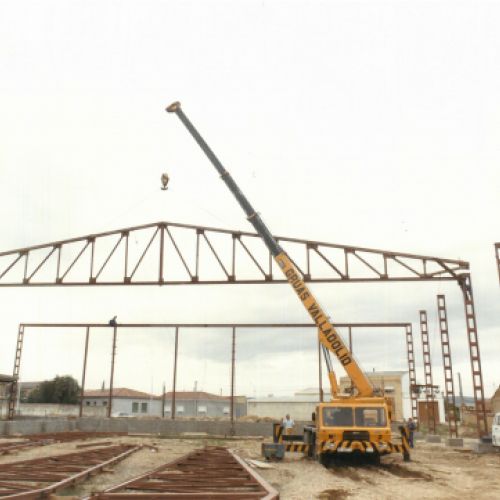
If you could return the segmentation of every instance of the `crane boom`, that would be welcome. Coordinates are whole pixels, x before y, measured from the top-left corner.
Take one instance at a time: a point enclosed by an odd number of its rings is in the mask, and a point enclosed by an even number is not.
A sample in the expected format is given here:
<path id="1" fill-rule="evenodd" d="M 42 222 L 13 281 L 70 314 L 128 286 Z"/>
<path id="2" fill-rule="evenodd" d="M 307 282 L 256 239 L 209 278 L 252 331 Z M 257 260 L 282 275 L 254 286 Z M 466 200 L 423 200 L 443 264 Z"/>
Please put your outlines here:
<path id="1" fill-rule="evenodd" d="M 205 141 L 184 113 L 179 102 L 174 102 L 166 108 L 167 112 L 176 114 L 211 162 L 244 211 L 249 221 L 261 237 L 280 268 L 318 328 L 320 341 L 328 350 L 334 353 L 352 381 L 358 392 L 358 396 L 373 396 L 373 388 L 369 380 L 356 361 L 343 340 L 305 283 L 300 273 L 286 253 L 272 235 L 258 213 L 254 209 L 231 176 Z"/>

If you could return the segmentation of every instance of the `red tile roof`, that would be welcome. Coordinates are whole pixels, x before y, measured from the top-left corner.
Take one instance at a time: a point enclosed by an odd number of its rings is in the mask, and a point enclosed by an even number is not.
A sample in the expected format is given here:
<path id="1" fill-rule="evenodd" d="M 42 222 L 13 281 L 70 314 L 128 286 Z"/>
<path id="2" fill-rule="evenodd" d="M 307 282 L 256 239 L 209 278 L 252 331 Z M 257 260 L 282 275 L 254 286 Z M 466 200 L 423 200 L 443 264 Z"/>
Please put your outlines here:
<path id="1" fill-rule="evenodd" d="M 126 388 L 113 388 L 112 395 L 114 397 L 132 398 L 141 399 L 146 399 L 155 398 L 156 396 L 147 393 Z M 95 390 L 88 390 L 84 391 L 84 397 L 105 398 L 109 397 L 109 389 L 97 389 Z"/>

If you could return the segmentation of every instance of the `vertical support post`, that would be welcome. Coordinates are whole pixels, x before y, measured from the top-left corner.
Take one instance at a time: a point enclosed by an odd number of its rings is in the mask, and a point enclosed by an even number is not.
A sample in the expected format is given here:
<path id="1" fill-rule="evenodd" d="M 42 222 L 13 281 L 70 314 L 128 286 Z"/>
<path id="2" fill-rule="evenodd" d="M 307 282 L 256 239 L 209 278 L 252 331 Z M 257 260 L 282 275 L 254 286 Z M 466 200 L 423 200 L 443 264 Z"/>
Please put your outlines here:
<path id="1" fill-rule="evenodd" d="M 496 257 L 497 267 L 499 278 L 500 281 L 500 241 L 499 243 L 495 243 L 495 247 Z"/>
<path id="2" fill-rule="evenodd" d="M 165 416 L 165 406 L 166 388 L 165 383 L 163 383 L 162 392 L 162 412 L 161 410 L 162 418 L 166 417 Z"/>
<path id="3" fill-rule="evenodd" d="M 318 360 L 319 390 L 319 394 L 320 402 L 324 402 L 324 397 L 322 385 L 322 366 L 321 347 L 321 343 L 319 339 L 319 334 L 318 337 Z"/>
<path id="4" fill-rule="evenodd" d="M 434 433 L 436 432 L 436 419 L 434 401 L 434 391 L 432 373 L 432 369 L 430 349 L 428 329 L 427 315 L 426 311 L 422 310 L 419 313 L 423 353 L 426 401 L 428 431 Z"/>
<path id="5" fill-rule="evenodd" d="M 407 324 L 405 328 L 406 341 L 407 351 L 408 369 L 409 377 L 409 385 L 411 404 L 411 414 L 413 420 L 417 420 L 417 403 L 416 380 L 415 360 L 414 353 L 414 347 L 412 329 L 412 324 Z"/>
<path id="6" fill-rule="evenodd" d="M 81 418 L 83 414 L 83 404 L 85 385 L 88 350 L 89 339 L 90 327 L 87 327 L 86 330 L 85 340 L 84 353 L 81 388 L 79 406 L 79 417 Z"/>
<path id="7" fill-rule="evenodd" d="M 352 356 L 353 354 L 352 333 L 352 329 L 350 325 L 348 328 L 349 352 L 350 350 L 351 354 Z M 354 385 L 353 381 L 351 378 L 350 381 L 351 394 L 353 393 Z"/>
<path id="8" fill-rule="evenodd" d="M 172 399 L 171 404 L 171 419 L 174 420 L 176 412 L 176 387 L 177 371 L 178 349 L 178 339 L 179 329 L 177 326 L 175 329 L 174 353 L 173 379 Z"/>
<path id="9" fill-rule="evenodd" d="M 159 253 L 160 251 L 159 260 L 159 282 L 161 285 L 164 281 L 164 242 L 165 226 L 164 224 L 160 224 L 159 228 L 160 234 L 160 246 Z"/>
<path id="10" fill-rule="evenodd" d="M 448 423 L 449 433 L 450 437 L 458 437 L 458 431 L 456 417 L 456 406 L 453 375 L 451 353 L 448 326 L 445 295 L 437 295 L 438 317 L 439 323 L 444 372 L 445 388 L 445 410 Z"/>
<path id="11" fill-rule="evenodd" d="M 231 384 L 230 407 L 231 432 L 233 436 L 235 432 L 234 429 L 234 396 L 235 374 L 235 349 L 236 329 L 234 326 L 232 329 L 232 343 L 231 366 Z"/>
<path id="12" fill-rule="evenodd" d="M 9 401 L 8 412 L 8 419 L 13 420 L 15 415 L 15 411 L 17 399 L 19 380 L 20 368 L 23 344 L 24 336 L 24 325 L 20 324 L 19 326 L 16 347 L 15 359 L 14 363 L 13 374 L 13 380 L 10 387 Z"/>
<path id="13" fill-rule="evenodd" d="M 117 329 L 116 324 L 113 328 L 113 339 L 112 343 L 111 364 L 110 383 L 108 399 L 107 412 L 107 417 L 110 418 L 112 413 L 112 395 L 113 391 L 114 373 L 114 369 L 116 349 Z"/>
<path id="14" fill-rule="evenodd" d="M 475 311 L 470 274 L 463 274 L 459 276 L 458 283 L 462 291 L 463 296 L 466 320 L 467 336 L 468 340 L 471 365 L 477 429 L 478 438 L 488 433 L 488 426 L 486 414 L 482 373 Z"/>

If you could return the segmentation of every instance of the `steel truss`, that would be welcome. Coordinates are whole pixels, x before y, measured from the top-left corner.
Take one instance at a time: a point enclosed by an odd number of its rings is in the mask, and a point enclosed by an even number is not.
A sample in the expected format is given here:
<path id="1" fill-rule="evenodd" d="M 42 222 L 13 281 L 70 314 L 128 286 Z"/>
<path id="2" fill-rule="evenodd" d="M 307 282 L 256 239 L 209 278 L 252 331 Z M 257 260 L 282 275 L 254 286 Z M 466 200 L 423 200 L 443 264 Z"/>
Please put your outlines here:
<path id="1" fill-rule="evenodd" d="M 427 412 L 427 428 L 429 432 L 436 433 L 436 419 L 434 403 L 434 398 L 431 356 L 430 351 L 427 316 L 426 311 L 422 310 L 419 312 L 420 318 L 420 324 L 422 344 L 423 354 L 423 362 L 424 370 L 426 406 Z"/>
<path id="2" fill-rule="evenodd" d="M 85 479 L 111 465 L 125 458 L 135 451 L 139 450 L 141 446 L 127 445 L 117 445 L 110 447 L 90 450 L 67 454 L 46 457 L 16 462 L 0 464 L 0 498 L 5 499 L 21 499 L 25 500 L 49 497 L 55 492 Z"/>
<path id="3" fill-rule="evenodd" d="M 224 329 L 231 333 L 230 418 L 232 426 L 234 426 L 235 415 L 234 408 L 235 386 L 236 356 L 236 334 L 238 329 L 256 329 L 261 328 L 272 329 L 276 328 L 311 329 L 317 329 L 316 325 L 308 323 L 217 323 L 210 324 L 196 323 L 125 323 L 112 327 L 108 324 L 98 323 L 25 323 L 19 325 L 18 338 L 16 349 L 14 369 L 14 378 L 16 382 L 12 383 L 9 398 L 9 419 L 14 419 L 17 396 L 17 383 L 19 379 L 25 330 L 29 328 L 80 328 L 85 331 L 84 354 L 81 387 L 79 416 L 83 415 L 83 398 L 85 387 L 90 329 L 113 329 L 113 340 L 111 352 L 111 381 L 114 375 L 114 360 L 116 353 L 116 345 L 118 330 L 123 329 L 138 328 L 147 329 L 151 328 L 174 329 L 175 333 L 175 345 L 174 350 L 171 419 L 175 419 L 175 407 L 176 403 L 179 335 L 181 329 L 200 329 L 213 328 Z M 409 376 L 409 391 L 412 403 L 412 417 L 416 418 L 416 396 L 413 392 L 416 378 L 413 345 L 412 327 L 410 323 L 384 322 L 366 322 L 364 323 L 336 323 L 335 326 L 339 328 L 348 328 L 352 346 L 352 330 L 356 328 L 397 328 L 404 329 L 406 341 Z M 108 417 L 111 417 L 111 411 L 113 399 L 113 387 L 110 383 L 108 398 Z M 319 374 L 319 388 L 320 396 L 323 392 L 322 383 L 321 356 L 318 360 Z"/>
<path id="4" fill-rule="evenodd" d="M 105 285 L 221 284 L 234 283 L 249 284 L 286 282 L 279 272 L 275 278 L 273 260 L 258 235 L 254 233 L 167 222 L 157 222 L 2 252 L 0 252 L 0 286 L 58 286 Z M 289 254 L 307 282 L 353 282 L 457 280 L 457 275 L 469 269 L 469 262 L 450 259 L 277 236 L 277 240 Z M 150 266 L 143 263 L 151 257 Z M 212 272 L 214 265 L 218 272 L 217 276 Z"/>
<path id="5" fill-rule="evenodd" d="M 254 499 L 271 500 L 279 498 L 279 493 L 239 457 L 230 450 L 222 447 L 207 447 L 192 452 L 133 479 L 108 489 L 103 492 L 92 494 L 91 499 L 99 500 L 112 499 L 147 499 L 170 498 L 195 499 L 209 498 L 214 500 L 233 499 Z"/>

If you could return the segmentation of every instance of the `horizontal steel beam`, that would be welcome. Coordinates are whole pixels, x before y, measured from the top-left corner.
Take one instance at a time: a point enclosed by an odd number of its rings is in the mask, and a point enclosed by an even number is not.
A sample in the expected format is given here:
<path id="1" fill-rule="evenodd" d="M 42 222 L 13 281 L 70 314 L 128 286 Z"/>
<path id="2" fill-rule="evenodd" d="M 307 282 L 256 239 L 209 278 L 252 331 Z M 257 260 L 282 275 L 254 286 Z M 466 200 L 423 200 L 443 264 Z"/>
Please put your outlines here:
<path id="1" fill-rule="evenodd" d="M 152 223 L 0 252 L 0 287 L 37 286 L 185 285 L 190 284 L 254 284 L 285 283 L 259 236 L 255 233 L 170 222 Z M 470 267 L 468 262 L 460 260 L 294 238 L 275 236 L 277 240 L 294 262 L 306 281 L 311 283 L 409 281 L 439 281 L 456 280 Z"/>

